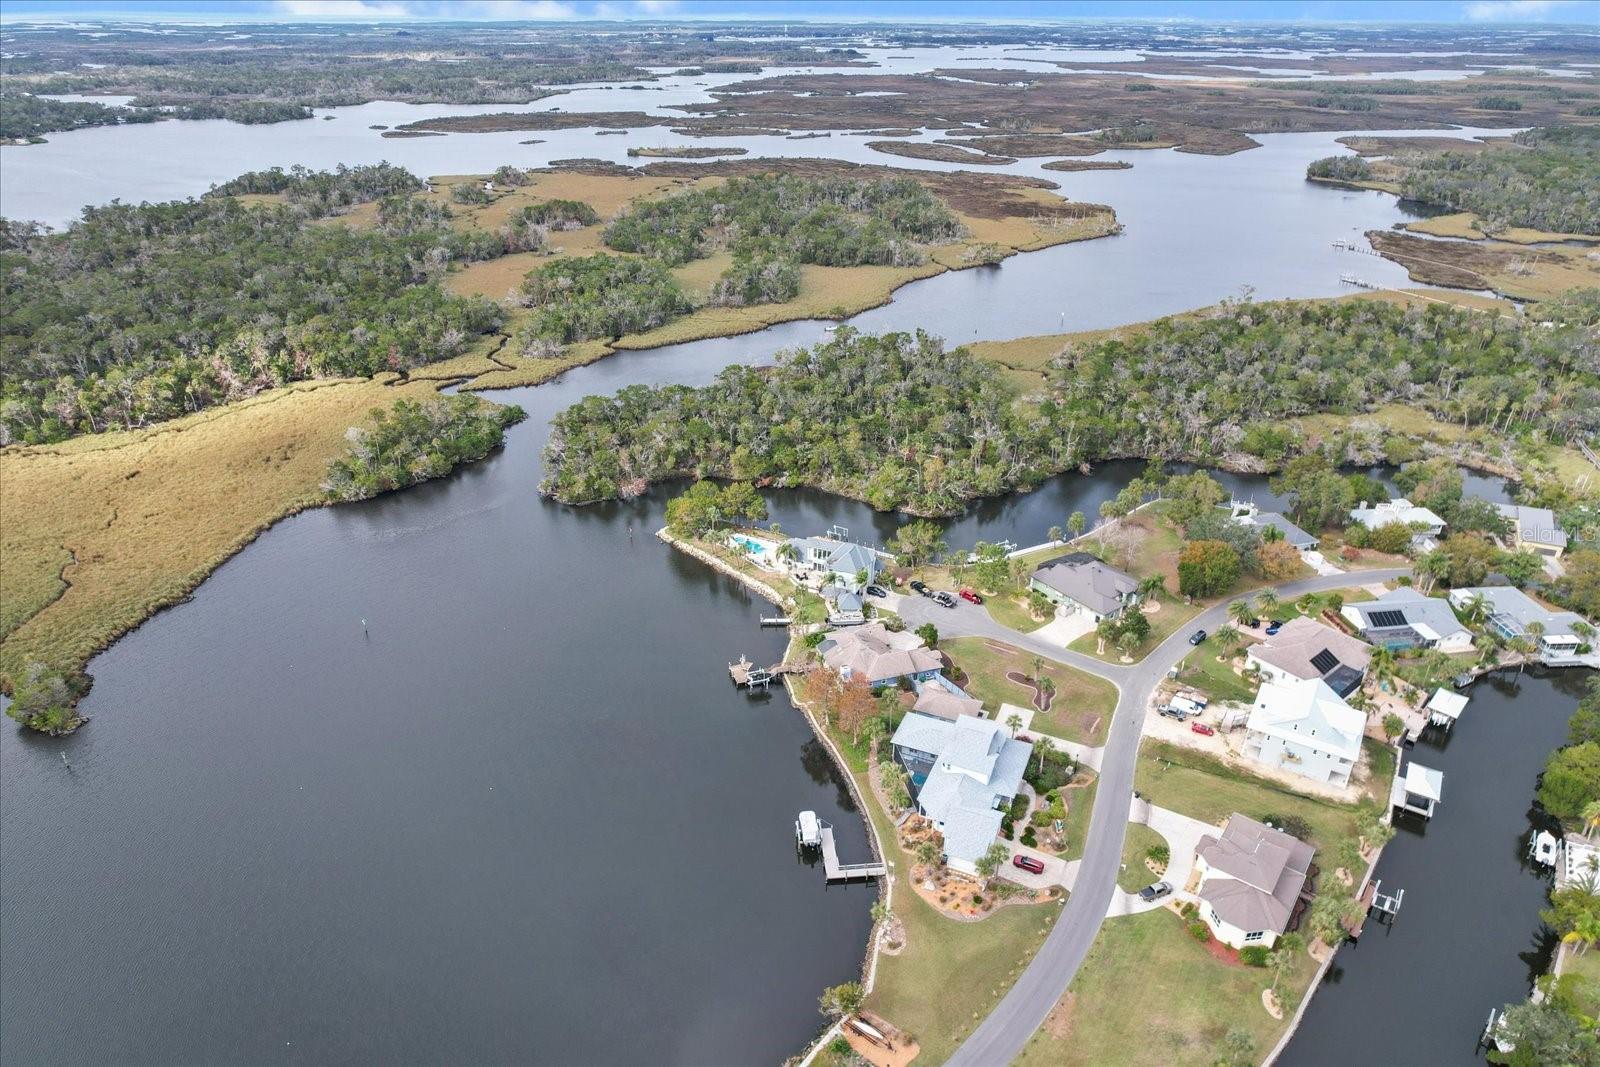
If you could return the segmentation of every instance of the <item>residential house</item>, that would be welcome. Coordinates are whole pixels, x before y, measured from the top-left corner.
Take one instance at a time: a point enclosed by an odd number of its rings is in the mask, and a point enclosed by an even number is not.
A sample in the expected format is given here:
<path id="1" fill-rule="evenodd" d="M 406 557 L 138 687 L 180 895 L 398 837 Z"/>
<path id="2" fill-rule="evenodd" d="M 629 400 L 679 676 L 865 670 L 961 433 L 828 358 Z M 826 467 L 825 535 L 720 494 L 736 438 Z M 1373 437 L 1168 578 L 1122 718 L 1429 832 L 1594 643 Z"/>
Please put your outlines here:
<path id="1" fill-rule="evenodd" d="M 1283 625 L 1279 632 L 1250 647 L 1246 654 L 1247 665 L 1254 667 L 1265 681 L 1286 683 L 1300 680 L 1321 679 L 1340 697 L 1346 697 L 1360 687 L 1372 650 L 1365 642 L 1308 617 L 1296 617 Z"/>
<path id="2" fill-rule="evenodd" d="M 820 584 L 838 586 L 858 594 L 878 576 L 882 569 L 882 561 L 872 549 L 856 543 L 820 537 L 789 538 L 790 570 L 799 577 L 816 579 Z"/>
<path id="3" fill-rule="evenodd" d="M 1231 515 L 1236 523 L 1260 530 L 1264 539 L 1274 536 L 1266 533 L 1269 528 L 1275 530 L 1287 544 L 1303 552 L 1318 549 L 1321 539 L 1300 528 L 1278 512 L 1262 512 L 1256 504 L 1235 500 L 1229 505 Z"/>
<path id="4" fill-rule="evenodd" d="M 918 696 L 912 710 L 954 722 L 963 715 L 983 716 L 982 702 L 968 695 L 953 683 L 941 675 L 926 682 L 917 684 Z"/>
<path id="5" fill-rule="evenodd" d="M 1138 581 L 1126 573 L 1104 563 L 1090 553 L 1079 551 L 1053 558 L 1040 565 L 1030 577 L 1029 588 L 1042 594 L 1054 604 L 1058 615 L 1086 614 L 1096 622 L 1117 615 L 1137 600 Z"/>
<path id="6" fill-rule="evenodd" d="M 1350 520 L 1373 530 L 1398 523 L 1412 527 L 1416 532 L 1411 545 L 1418 550 L 1430 550 L 1437 546 L 1437 538 L 1442 534 L 1446 524 L 1443 518 L 1427 508 L 1416 505 L 1403 497 L 1370 506 L 1365 502 L 1350 512 Z"/>
<path id="7" fill-rule="evenodd" d="M 1202 835 L 1196 850 L 1195 869 L 1200 878 L 1198 892 L 1201 918 L 1220 941 L 1235 948 L 1257 945 L 1270 948 L 1288 930 L 1309 874 L 1314 847 L 1282 831 L 1237 813 L 1230 816 L 1220 835 Z"/>
<path id="8" fill-rule="evenodd" d="M 844 631 L 830 632 L 818 648 L 826 665 L 845 679 L 863 678 L 875 688 L 897 685 L 901 679 L 925 680 L 940 675 L 944 658 L 937 652 L 926 647 L 922 639 L 912 632 L 891 632 L 880 622 L 872 622 Z"/>
<path id="9" fill-rule="evenodd" d="M 1003 814 L 1019 790 L 1032 749 L 1028 743 L 1011 738 L 999 722 L 963 714 L 952 721 L 913 711 L 905 715 L 891 740 L 893 756 L 908 772 L 915 805 L 943 836 L 946 863 L 951 869 L 976 877 L 978 863 L 999 834 Z"/>
<path id="10" fill-rule="evenodd" d="M 1268 767 L 1291 772 L 1323 785 L 1346 787 L 1359 757 L 1366 715 L 1350 706 L 1320 678 L 1263 684 L 1247 719 L 1244 755 Z"/>
<path id="11" fill-rule="evenodd" d="M 1511 523 L 1511 531 L 1506 541 L 1513 548 L 1533 551 L 1548 559 L 1558 559 L 1567 548 L 1568 538 L 1550 509 L 1501 503 L 1496 505 L 1501 515 Z"/>
<path id="12" fill-rule="evenodd" d="M 1341 614 L 1365 640 L 1374 645 L 1391 649 L 1418 647 L 1435 648 L 1447 653 L 1472 651 L 1473 633 L 1458 619 L 1447 600 L 1425 596 L 1413 588 L 1403 586 L 1390 591 L 1374 600 L 1345 604 Z"/>
<path id="13" fill-rule="evenodd" d="M 1596 653 L 1596 638 L 1592 628 L 1583 617 L 1569 611 L 1547 608 L 1522 591 L 1508 585 L 1453 589 L 1447 599 L 1461 612 L 1469 612 L 1480 597 L 1487 611 L 1486 626 L 1508 642 L 1524 637 L 1533 640 L 1529 627 L 1536 624 L 1542 631 L 1534 642 L 1538 659 L 1547 666 L 1584 666 L 1600 669 L 1600 653 Z"/>

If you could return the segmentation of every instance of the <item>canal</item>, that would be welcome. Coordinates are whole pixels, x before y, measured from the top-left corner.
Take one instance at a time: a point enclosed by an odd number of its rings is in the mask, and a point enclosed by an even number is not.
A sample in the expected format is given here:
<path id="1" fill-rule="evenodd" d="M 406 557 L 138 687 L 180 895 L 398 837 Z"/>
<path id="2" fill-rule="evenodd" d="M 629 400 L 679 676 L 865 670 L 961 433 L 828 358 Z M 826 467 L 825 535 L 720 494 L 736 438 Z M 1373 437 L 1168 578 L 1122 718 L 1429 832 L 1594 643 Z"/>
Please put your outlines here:
<path id="1" fill-rule="evenodd" d="M 1342 948 L 1308 1008 L 1299 1030 L 1279 1062 L 1284 1067 L 1340 1067 L 1350 1062 L 1352 1033 L 1377 1063 L 1460 1065 L 1482 1062 L 1473 1051 L 1490 1010 L 1527 997 L 1533 980 L 1547 969 L 1555 943 L 1538 916 L 1547 903 L 1550 876 L 1527 862 L 1528 837 L 1536 826 L 1548 828 L 1533 802 L 1537 778 L 1549 753 L 1564 742 L 1568 721 L 1592 671 L 1500 671 L 1473 684 L 1468 708 L 1451 734 L 1429 730 L 1410 753 L 1416 761 L 1444 772 L 1443 800 L 1432 821 L 1402 818 L 1375 871 L 1386 893 L 1405 890 L 1403 905 L 1391 929 L 1369 923 L 1360 943 Z"/>

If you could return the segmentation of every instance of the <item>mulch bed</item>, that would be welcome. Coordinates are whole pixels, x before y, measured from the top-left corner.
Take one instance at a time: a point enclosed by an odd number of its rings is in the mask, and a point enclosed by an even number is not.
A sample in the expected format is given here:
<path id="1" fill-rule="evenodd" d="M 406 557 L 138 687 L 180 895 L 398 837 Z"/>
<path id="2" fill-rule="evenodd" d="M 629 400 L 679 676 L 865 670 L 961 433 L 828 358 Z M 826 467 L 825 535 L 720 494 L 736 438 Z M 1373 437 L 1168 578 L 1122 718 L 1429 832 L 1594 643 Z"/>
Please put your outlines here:
<path id="1" fill-rule="evenodd" d="M 1205 943 L 1205 948 L 1213 957 L 1221 962 L 1237 966 L 1244 966 L 1237 950 L 1212 937 Z"/>
<path id="2" fill-rule="evenodd" d="M 1041 712 L 1048 712 L 1053 702 L 1053 694 L 1043 691 L 1036 683 L 1021 672 L 1011 671 L 1005 675 L 1007 680 L 1030 690 L 1033 694 L 1031 702 L 1035 709 Z"/>

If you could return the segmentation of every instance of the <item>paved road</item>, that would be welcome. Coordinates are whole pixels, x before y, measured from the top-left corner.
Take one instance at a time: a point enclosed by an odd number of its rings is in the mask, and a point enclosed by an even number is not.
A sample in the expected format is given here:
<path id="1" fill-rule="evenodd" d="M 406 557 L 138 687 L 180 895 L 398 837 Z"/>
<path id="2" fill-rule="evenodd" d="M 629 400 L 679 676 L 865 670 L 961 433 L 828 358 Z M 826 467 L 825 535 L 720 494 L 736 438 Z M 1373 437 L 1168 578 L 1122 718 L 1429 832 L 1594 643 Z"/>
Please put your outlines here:
<path id="1" fill-rule="evenodd" d="M 1191 651 L 1187 638 L 1197 628 L 1213 629 L 1226 621 L 1226 603 L 1208 609 L 1134 665 L 1107 664 L 1090 656 L 1061 649 L 998 624 L 983 609 L 961 602 L 956 609 L 946 609 L 926 599 L 907 597 L 899 607 L 909 628 L 932 621 L 942 636 L 978 636 L 1000 640 L 1052 660 L 1089 671 L 1116 684 L 1119 698 L 1103 757 L 1096 797 L 1074 888 L 1051 933 L 1014 986 L 948 1062 L 953 1067 L 999 1067 L 1014 1060 L 1071 983 L 1097 935 L 1117 887 L 1139 743 L 1149 696 L 1171 667 Z M 1273 587 L 1282 599 L 1292 600 L 1305 593 L 1391 579 L 1408 572 L 1404 569 L 1384 569 L 1316 577 Z"/>

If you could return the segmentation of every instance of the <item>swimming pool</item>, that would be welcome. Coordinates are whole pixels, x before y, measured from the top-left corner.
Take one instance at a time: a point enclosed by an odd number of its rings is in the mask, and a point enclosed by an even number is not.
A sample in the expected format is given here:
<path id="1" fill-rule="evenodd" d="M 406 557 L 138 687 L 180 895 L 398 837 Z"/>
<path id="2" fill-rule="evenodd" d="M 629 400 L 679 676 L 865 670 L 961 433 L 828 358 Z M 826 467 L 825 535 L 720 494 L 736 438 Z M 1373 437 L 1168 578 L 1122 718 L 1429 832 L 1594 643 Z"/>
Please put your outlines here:
<path id="1" fill-rule="evenodd" d="M 761 543 L 749 538 L 741 537 L 735 537 L 732 542 L 751 554 L 762 554 L 767 547 Z"/>

